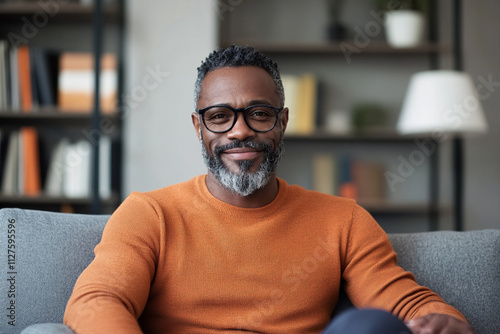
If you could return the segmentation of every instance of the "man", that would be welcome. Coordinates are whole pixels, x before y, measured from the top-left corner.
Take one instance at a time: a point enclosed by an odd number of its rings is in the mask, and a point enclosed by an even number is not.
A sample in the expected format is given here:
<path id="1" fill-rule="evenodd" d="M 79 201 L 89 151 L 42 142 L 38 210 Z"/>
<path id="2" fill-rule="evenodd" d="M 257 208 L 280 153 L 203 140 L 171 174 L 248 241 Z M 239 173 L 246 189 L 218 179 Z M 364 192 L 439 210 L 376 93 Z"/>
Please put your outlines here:
<path id="1" fill-rule="evenodd" d="M 367 212 L 352 201 L 291 186 L 276 176 L 276 167 L 283 151 L 283 136 L 288 122 L 288 109 L 284 107 L 284 95 L 277 64 L 251 47 L 232 46 L 227 49 L 213 52 L 199 68 L 195 91 L 196 110 L 191 117 L 209 173 L 186 182 L 146 193 L 132 193 L 112 216 L 95 251 L 96 257 L 77 282 L 65 314 L 65 323 L 76 333 L 293 333 L 321 333 L 328 326 L 332 312 L 337 304 L 341 279 L 351 300 L 357 307 L 383 309 L 384 316 L 375 315 L 375 322 L 388 316 L 387 326 L 397 328 L 399 333 L 449 333 L 472 333 L 463 316 L 434 293 L 416 284 L 411 274 L 396 266 L 395 255 L 385 234 Z M 327 332 L 349 333 L 335 320 Z M 348 324 L 358 322 L 359 314 L 350 312 L 343 321 Z M 397 317 L 407 321 L 408 328 Z"/>

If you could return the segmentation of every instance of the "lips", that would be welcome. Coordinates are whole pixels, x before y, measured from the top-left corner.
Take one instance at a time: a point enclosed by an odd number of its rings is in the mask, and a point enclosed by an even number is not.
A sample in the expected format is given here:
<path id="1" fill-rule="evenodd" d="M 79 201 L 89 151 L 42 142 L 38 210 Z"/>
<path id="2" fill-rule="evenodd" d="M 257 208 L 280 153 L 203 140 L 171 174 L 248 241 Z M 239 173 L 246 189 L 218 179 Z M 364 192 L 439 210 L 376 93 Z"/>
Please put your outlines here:
<path id="1" fill-rule="evenodd" d="M 270 152 L 271 148 L 270 144 L 264 143 L 257 143 L 251 140 L 243 141 L 236 140 L 228 144 L 217 147 L 214 150 L 214 154 L 220 158 L 224 155 L 232 159 L 237 160 L 253 160 L 257 158 L 262 152 Z"/>
<path id="2" fill-rule="evenodd" d="M 235 160 L 252 160 L 257 158 L 261 153 L 261 151 L 259 150 L 254 149 L 250 148 L 236 148 L 234 149 L 229 149 L 222 152 L 222 154 L 223 154 Z"/>

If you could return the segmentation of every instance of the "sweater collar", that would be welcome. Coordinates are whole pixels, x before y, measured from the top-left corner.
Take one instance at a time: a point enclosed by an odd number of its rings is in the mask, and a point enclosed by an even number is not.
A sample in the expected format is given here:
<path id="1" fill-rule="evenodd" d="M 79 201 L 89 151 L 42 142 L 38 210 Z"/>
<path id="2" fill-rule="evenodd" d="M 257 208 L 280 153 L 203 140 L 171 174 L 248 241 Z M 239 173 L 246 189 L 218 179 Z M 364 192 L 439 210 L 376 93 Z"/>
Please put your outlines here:
<path id="1" fill-rule="evenodd" d="M 200 194 L 201 200 L 205 201 L 208 205 L 226 214 L 233 216 L 249 215 L 256 217 L 254 218 L 268 216 L 274 214 L 285 202 L 289 186 L 286 181 L 280 178 L 277 178 L 279 187 L 277 195 L 272 202 L 262 207 L 254 208 L 244 208 L 232 205 L 229 204 L 220 200 L 211 194 L 206 185 L 206 175 L 197 176 L 194 181 L 199 194 Z"/>

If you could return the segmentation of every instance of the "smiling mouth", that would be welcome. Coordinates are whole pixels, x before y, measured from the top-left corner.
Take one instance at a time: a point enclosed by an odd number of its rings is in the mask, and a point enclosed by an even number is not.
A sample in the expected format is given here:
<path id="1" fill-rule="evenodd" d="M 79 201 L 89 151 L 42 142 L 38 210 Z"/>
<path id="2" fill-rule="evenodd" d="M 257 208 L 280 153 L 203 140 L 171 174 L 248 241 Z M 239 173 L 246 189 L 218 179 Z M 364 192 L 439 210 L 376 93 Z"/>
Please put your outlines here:
<path id="1" fill-rule="evenodd" d="M 226 150 L 222 152 L 221 153 L 229 157 L 234 160 L 253 160 L 257 158 L 261 153 L 261 151 L 260 150 L 245 148 L 238 148 L 236 149 L 232 149 Z"/>

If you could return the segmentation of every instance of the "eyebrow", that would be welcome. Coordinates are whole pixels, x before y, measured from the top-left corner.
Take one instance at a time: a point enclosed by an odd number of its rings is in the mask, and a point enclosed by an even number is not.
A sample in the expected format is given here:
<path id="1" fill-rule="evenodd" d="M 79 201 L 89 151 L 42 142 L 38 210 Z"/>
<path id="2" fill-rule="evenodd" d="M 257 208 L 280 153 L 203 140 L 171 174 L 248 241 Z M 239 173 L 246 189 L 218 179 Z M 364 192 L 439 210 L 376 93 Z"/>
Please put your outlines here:
<path id="1" fill-rule="evenodd" d="M 268 105 L 273 106 L 273 104 L 266 100 L 250 100 L 246 106 L 246 107 L 256 105 Z M 200 110 L 215 106 L 227 106 L 235 108 L 229 103 L 217 103 L 203 108 L 198 108 L 195 110 Z"/>
<path id="2" fill-rule="evenodd" d="M 253 100 L 248 103 L 248 106 L 260 104 L 272 105 L 272 103 L 266 100 Z"/>

